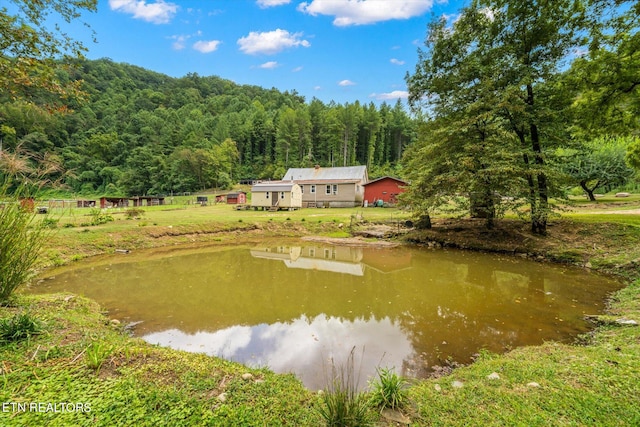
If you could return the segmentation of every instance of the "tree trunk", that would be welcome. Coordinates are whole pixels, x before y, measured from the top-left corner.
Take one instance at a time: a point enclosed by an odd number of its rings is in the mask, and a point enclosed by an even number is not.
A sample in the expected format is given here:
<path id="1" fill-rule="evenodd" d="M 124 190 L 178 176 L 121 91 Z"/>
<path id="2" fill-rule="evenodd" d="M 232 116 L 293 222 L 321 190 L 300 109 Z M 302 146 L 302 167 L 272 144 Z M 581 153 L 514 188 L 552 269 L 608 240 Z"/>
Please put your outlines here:
<path id="1" fill-rule="evenodd" d="M 588 197 L 590 201 L 595 202 L 596 200 L 594 193 L 595 188 L 594 186 L 594 189 L 589 189 L 586 185 L 586 181 L 582 181 L 579 183 L 582 189 L 586 192 Z"/>
<path id="2" fill-rule="evenodd" d="M 535 217 L 532 211 L 532 231 L 536 234 L 546 235 L 546 231 L 548 215 L 548 191 L 547 178 L 545 172 L 537 172 L 537 179 L 538 192 L 537 197 L 537 211 Z M 532 149 L 534 156 L 536 165 L 540 167 L 544 165 L 544 161 L 537 126 L 535 123 L 530 123 L 529 127 L 531 139 Z M 534 106 L 534 99 L 533 88 L 530 83 L 527 87 L 527 102 L 530 106 Z"/>

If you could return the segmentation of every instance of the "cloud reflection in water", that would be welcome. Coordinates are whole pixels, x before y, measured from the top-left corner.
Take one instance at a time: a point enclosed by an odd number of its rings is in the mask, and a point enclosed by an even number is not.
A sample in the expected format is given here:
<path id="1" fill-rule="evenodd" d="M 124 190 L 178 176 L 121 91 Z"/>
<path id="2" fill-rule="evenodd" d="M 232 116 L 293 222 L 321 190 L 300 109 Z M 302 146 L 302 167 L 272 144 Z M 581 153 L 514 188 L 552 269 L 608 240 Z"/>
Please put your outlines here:
<path id="1" fill-rule="evenodd" d="M 404 360 L 412 355 L 412 347 L 410 341 L 398 324 L 386 318 L 380 320 L 359 318 L 352 321 L 319 315 L 311 319 L 303 316 L 288 323 L 261 324 L 254 326 L 235 326 L 213 332 L 201 331 L 194 334 L 185 333 L 176 328 L 145 335 L 143 339 L 150 343 L 193 352 L 200 352 L 257 367 L 266 366 L 278 373 L 292 372 L 298 376 L 309 389 L 322 389 L 325 385 L 325 370 L 330 368 L 332 358 L 338 366 L 343 363 L 353 347 L 357 349 L 356 368 L 361 370 L 361 381 L 365 382 L 367 378 L 374 376 L 377 366 L 402 368 Z"/>

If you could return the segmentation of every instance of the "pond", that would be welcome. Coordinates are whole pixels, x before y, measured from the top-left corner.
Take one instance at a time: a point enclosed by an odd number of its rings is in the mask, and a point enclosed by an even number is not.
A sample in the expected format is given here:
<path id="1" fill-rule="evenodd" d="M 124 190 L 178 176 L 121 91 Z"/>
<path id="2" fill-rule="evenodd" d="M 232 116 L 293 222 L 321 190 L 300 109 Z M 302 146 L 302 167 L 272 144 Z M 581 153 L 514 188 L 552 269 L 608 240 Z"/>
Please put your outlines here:
<path id="1" fill-rule="evenodd" d="M 377 367 L 388 367 L 407 377 L 425 377 L 449 362 L 469 363 L 480 349 L 501 353 L 518 346 L 535 345 L 549 340 L 569 341 L 590 329 L 583 316 L 603 312 L 607 295 L 620 287 L 620 282 L 582 269 L 539 263 L 514 257 L 460 251 L 402 247 L 391 248 L 331 246 L 318 243 L 266 241 L 255 246 L 208 246 L 154 250 L 98 257 L 48 272 L 29 291 L 38 293 L 71 292 L 95 299 L 112 317 L 133 326 L 134 334 L 153 344 L 212 355 L 258 367 L 266 366 L 277 372 L 294 372 L 310 390 L 323 388 L 332 363 L 340 365 L 355 346 L 357 368 L 363 380 L 374 375 Z"/>

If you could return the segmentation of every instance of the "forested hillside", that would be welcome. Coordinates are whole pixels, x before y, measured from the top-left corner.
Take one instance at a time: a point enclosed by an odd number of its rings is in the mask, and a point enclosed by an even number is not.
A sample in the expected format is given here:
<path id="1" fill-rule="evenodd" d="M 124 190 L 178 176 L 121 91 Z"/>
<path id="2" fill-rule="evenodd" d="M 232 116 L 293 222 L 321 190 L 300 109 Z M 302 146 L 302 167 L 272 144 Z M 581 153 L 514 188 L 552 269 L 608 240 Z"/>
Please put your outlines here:
<path id="1" fill-rule="evenodd" d="M 395 172 L 404 149 L 413 142 L 416 126 L 399 101 L 394 105 L 324 103 L 316 98 L 309 101 L 296 94 L 237 84 L 228 80 L 191 74 L 181 78 L 174 78 L 137 67 L 103 60 L 79 62 L 62 80 L 81 80 L 86 100 L 69 104 L 72 112 L 44 110 L 32 104 L 0 98 L 0 133 L 5 151 L 18 151 L 57 162 L 62 168 L 51 178 L 57 178 L 68 191 L 79 194 L 115 194 L 138 195 L 193 191 L 212 187 L 226 188 L 243 178 L 281 178 L 288 167 L 367 165 L 372 177 Z"/>

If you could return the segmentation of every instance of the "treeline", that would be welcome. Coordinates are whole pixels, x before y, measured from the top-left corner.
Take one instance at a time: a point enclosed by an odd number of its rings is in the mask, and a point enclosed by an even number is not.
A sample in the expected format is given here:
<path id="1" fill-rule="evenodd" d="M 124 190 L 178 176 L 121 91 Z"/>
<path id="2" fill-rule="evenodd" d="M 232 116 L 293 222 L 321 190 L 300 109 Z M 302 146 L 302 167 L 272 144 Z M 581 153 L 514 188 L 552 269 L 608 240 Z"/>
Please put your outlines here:
<path id="1" fill-rule="evenodd" d="M 202 190 L 211 187 L 226 188 L 243 178 L 281 178 L 288 167 L 367 165 L 372 176 L 395 173 L 404 150 L 415 138 L 416 126 L 399 101 L 395 104 L 325 103 L 315 98 L 308 102 L 299 94 L 234 83 L 228 80 L 191 74 L 181 78 L 174 78 L 137 67 L 103 60 L 81 61 L 60 76 L 62 82 L 80 81 L 87 98 L 69 103 L 70 111 L 46 110 L 36 105 L 45 103 L 16 101 L 0 96 L 0 135 L 5 153 L 19 151 L 61 166 L 51 177 L 63 184 L 68 191 L 80 194 L 112 194 L 143 195 Z"/>

